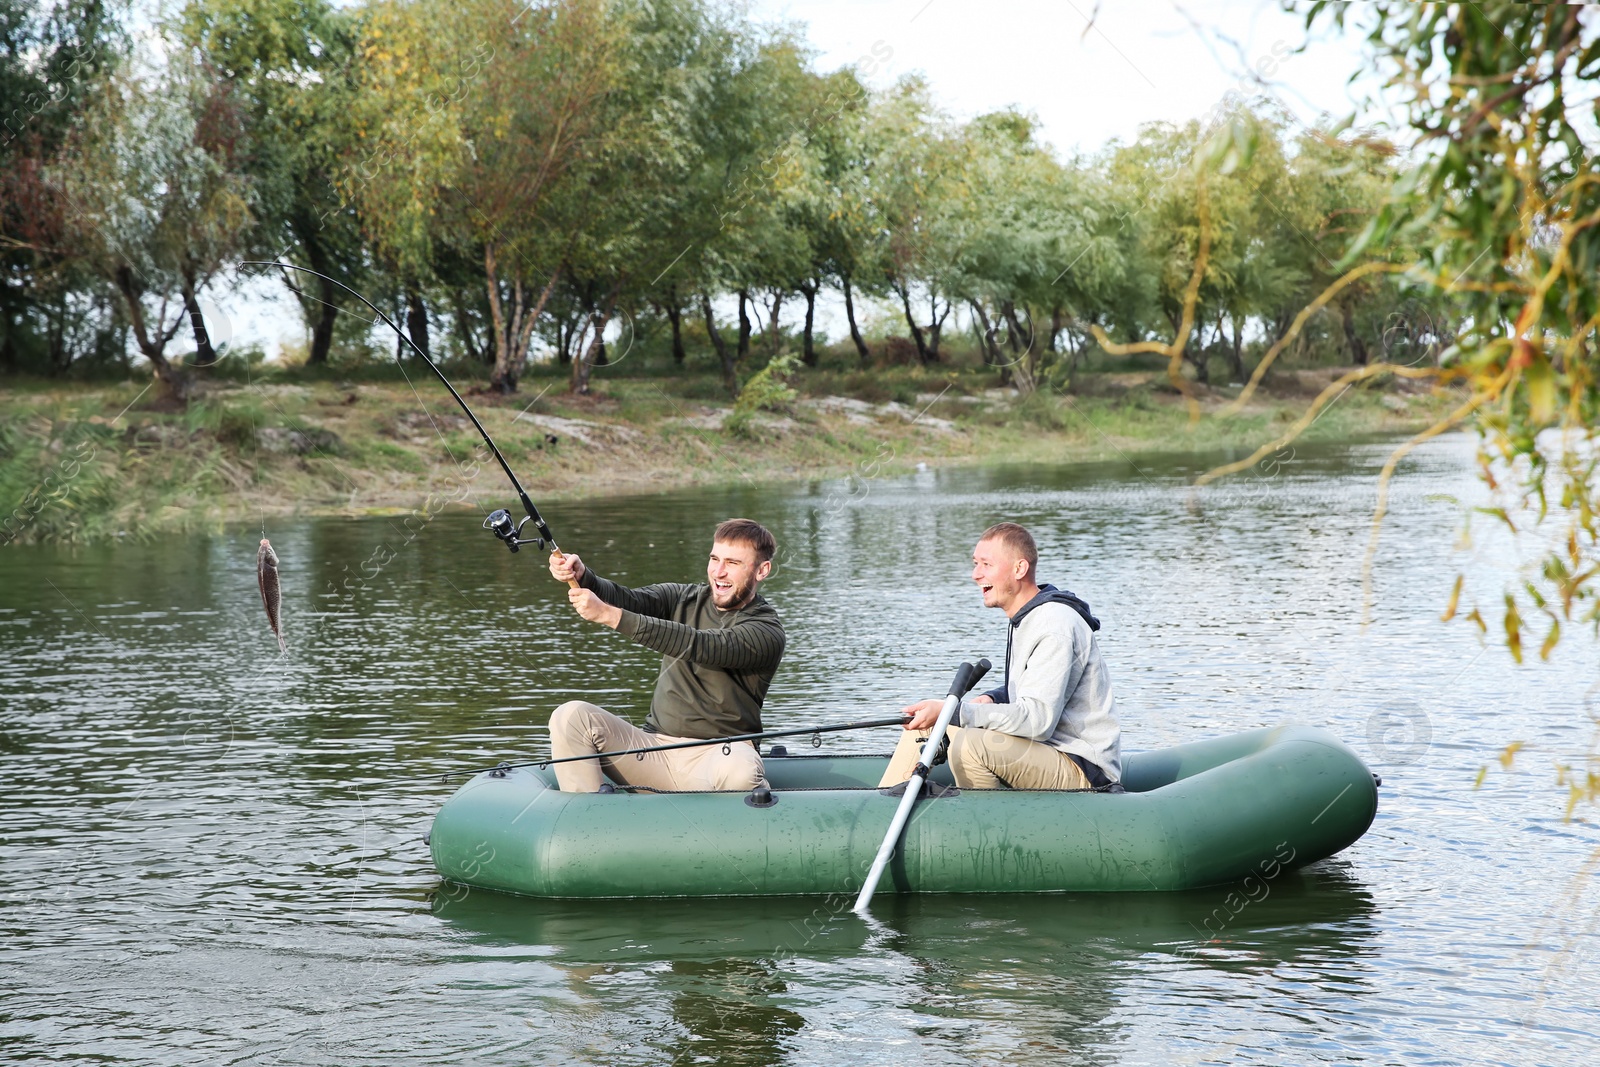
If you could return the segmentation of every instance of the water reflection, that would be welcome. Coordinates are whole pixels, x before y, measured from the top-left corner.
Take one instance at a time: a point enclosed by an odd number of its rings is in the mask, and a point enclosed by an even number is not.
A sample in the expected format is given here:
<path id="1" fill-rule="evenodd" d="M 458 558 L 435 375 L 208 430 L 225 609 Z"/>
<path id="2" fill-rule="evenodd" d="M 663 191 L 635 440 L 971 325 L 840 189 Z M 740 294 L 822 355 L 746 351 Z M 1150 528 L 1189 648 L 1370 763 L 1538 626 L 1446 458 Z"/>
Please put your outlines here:
<path id="1" fill-rule="evenodd" d="M 1229 902 L 1237 886 L 1179 894 L 1087 894 L 1046 897 L 879 897 L 872 920 L 855 917 L 845 898 L 612 901 L 534 901 L 452 887 L 434 897 L 433 915 L 450 930 L 488 953 L 538 945 L 540 964 L 561 969 L 572 997 L 552 1012 L 551 1024 L 594 1026 L 594 1019 L 630 1018 L 606 1054 L 620 1056 L 622 1044 L 668 1054 L 670 1061 L 733 1064 L 805 1063 L 820 1047 L 869 1039 L 879 1051 L 910 1041 L 924 1053 L 959 1060 L 998 1058 L 1019 1044 L 1086 1063 L 1127 1039 L 1125 994 L 1130 982 L 1183 987 L 1202 981 L 1221 996 L 1253 1001 L 1271 986 L 1283 1011 L 1326 1012 L 1328 995 L 1340 998 L 1339 1014 L 1359 1013 L 1359 998 L 1375 992 L 1369 960 L 1377 955 L 1378 906 L 1371 891 L 1342 864 L 1331 862 L 1287 874 L 1245 907 Z M 855 976 L 847 996 L 820 994 L 809 978 L 820 971 Z"/>

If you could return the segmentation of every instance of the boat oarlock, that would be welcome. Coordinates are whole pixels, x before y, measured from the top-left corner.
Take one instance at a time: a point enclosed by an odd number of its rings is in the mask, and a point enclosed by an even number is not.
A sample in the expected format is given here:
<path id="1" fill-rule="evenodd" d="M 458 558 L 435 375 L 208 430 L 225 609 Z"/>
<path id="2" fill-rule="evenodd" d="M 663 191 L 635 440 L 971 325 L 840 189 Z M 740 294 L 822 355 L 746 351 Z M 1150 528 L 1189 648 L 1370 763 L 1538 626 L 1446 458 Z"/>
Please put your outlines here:
<path id="1" fill-rule="evenodd" d="M 468 417 L 516 492 L 527 516 L 518 523 L 507 509 L 497 509 L 484 519 L 483 528 L 488 529 L 514 553 L 523 545 L 534 545 L 560 556 L 561 552 L 549 527 L 481 422 L 452 384 L 430 357 L 375 304 L 353 288 L 316 270 L 279 261 L 244 261 L 240 266 L 255 266 L 300 272 L 323 280 L 349 294 L 373 312 L 372 322 L 385 325 L 410 347 L 446 388 Z M 522 538 L 522 531 L 528 522 L 533 523 L 538 534 L 536 538 Z M 296 294 L 305 295 L 285 274 L 285 280 Z"/>

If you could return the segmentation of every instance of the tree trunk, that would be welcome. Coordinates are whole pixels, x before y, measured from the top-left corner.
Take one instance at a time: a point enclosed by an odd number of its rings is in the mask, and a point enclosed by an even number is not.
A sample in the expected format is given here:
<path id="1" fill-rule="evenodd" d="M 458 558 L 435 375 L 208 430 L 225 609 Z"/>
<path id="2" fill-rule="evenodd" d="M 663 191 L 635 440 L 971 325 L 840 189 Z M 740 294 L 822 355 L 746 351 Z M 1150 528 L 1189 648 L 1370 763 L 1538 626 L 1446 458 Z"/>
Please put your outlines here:
<path id="1" fill-rule="evenodd" d="M 709 337 L 716 352 L 722 369 L 724 384 L 730 396 L 736 398 L 739 391 L 735 363 L 729 352 L 727 345 L 716 325 L 708 293 L 701 293 L 701 305 Z"/>
<path id="2" fill-rule="evenodd" d="M 487 292 L 491 315 L 494 361 L 490 379 L 490 387 L 504 395 L 515 391 L 516 385 L 511 359 L 511 335 L 517 324 L 507 322 L 498 279 L 497 260 L 492 242 L 486 242 L 484 249 L 484 264 Z M 516 294 L 520 304 L 520 289 Z"/>
<path id="3" fill-rule="evenodd" d="M 1236 317 L 1233 321 L 1233 335 L 1230 352 L 1233 382 L 1243 384 L 1246 379 L 1246 374 L 1242 359 L 1242 334 L 1244 319 Z"/>
<path id="4" fill-rule="evenodd" d="M 187 405 L 192 381 L 184 371 L 167 360 L 164 353 L 166 345 L 176 333 L 183 321 L 183 315 L 175 316 L 170 327 L 165 326 L 165 311 L 159 312 L 153 333 L 146 320 L 142 300 L 142 292 L 135 279 L 131 268 L 122 265 L 115 273 L 114 282 L 127 305 L 130 323 L 140 352 L 151 362 L 155 375 L 162 384 L 166 398 L 180 405 Z"/>
<path id="5" fill-rule="evenodd" d="M 527 291 L 520 277 L 513 278 L 510 314 L 508 319 L 498 278 L 497 263 L 493 243 L 485 243 L 485 274 L 493 328 L 494 364 L 490 379 L 491 387 L 505 395 L 515 391 L 526 364 L 527 354 L 535 324 L 547 303 L 562 274 L 562 266 L 558 266 L 531 307 L 527 303 Z"/>
<path id="6" fill-rule="evenodd" d="M 770 309 L 769 334 L 771 355 L 774 359 L 779 353 L 781 338 L 779 321 L 784 295 L 783 291 L 775 290 L 772 293 L 772 301 Z"/>
<path id="7" fill-rule="evenodd" d="M 1081 333 L 1069 333 L 1067 337 L 1069 355 L 1066 391 L 1070 393 L 1074 389 L 1077 371 L 1084 360 L 1087 345 Z"/>
<path id="8" fill-rule="evenodd" d="M 871 354 L 858 328 L 853 306 L 852 291 L 849 276 L 845 275 L 841 279 L 851 337 L 858 353 L 858 358 L 861 368 L 869 367 L 871 360 Z"/>
<path id="9" fill-rule="evenodd" d="M 680 368 L 684 365 L 686 357 L 682 336 L 681 313 L 674 290 L 670 297 L 669 302 L 663 306 L 671 326 L 672 340 L 672 354 L 675 365 Z"/>
<path id="10" fill-rule="evenodd" d="M 332 282 L 326 279 L 318 279 L 321 296 L 317 313 L 313 316 L 310 348 L 308 352 L 308 365 L 319 366 L 328 364 L 336 317 L 338 313 L 336 288 Z"/>
<path id="11" fill-rule="evenodd" d="M 818 359 L 814 346 L 814 336 L 813 331 L 815 303 L 818 288 L 816 284 L 801 287 L 801 292 L 805 296 L 807 308 L 804 325 L 802 355 L 802 362 L 809 367 L 817 367 Z"/>
<path id="12" fill-rule="evenodd" d="M 983 306 L 976 300 L 969 300 L 969 305 L 973 312 L 973 326 L 978 335 L 981 358 L 985 366 L 1000 366 L 1003 361 L 994 343 L 994 332 Z"/>
<path id="13" fill-rule="evenodd" d="M 937 363 L 940 358 L 940 344 L 943 324 L 950 312 L 953 305 L 947 300 L 943 313 L 938 312 L 937 298 L 930 298 L 930 323 L 928 329 L 929 342 L 928 347 L 931 358 L 930 362 Z"/>
<path id="14" fill-rule="evenodd" d="M 741 365 L 745 362 L 749 354 L 749 345 L 751 334 L 751 323 L 747 313 L 747 302 L 749 298 L 747 290 L 741 288 L 738 292 L 738 316 L 739 328 L 736 358 Z"/>
<path id="15" fill-rule="evenodd" d="M 562 275 L 563 265 L 558 265 L 532 307 L 519 309 L 519 314 L 524 315 L 521 331 L 516 337 L 513 352 L 513 389 L 525 370 L 527 358 L 535 325 L 542 314 Z M 519 285 L 518 289 L 519 303 L 523 291 Z"/>
<path id="16" fill-rule="evenodd" d="M 894 287 L 901 297 L 906 321 L 911 332 L 920 364 L 925 365 L 931 362 L 923 332 L 914 319 L 909 302 L 909 288 L 894 282 Z"/>
<path id="17" fill-rule="evenodd" d="M 1350 300 L 1341 301 L 1341 313 L 1344 335 L 1353 363 L 1363 366 L 1368 363 L 1368 353 L 1365 342 L 1360 338 L 1355 328 L 1353 306 L 1354 301 Z"/>
<path id="18" fill-rule="evenodd" d="M 1033 355 L 1034 339 L 1032 332 L 1030 315 L 1026 350 L 1022 344 L 1023 329 L 1012 300 L 1001 301 L 1001 310 L 1008 326 L 1008 345 L 1012 352 L 1012 376 L 1019 390 L 1025 393 L 1032 392 L 1036 386 Z"/>
<path id="19" fill-rule="evenodd" d="M 452 290 L 451 299 L 455 317 L 457 332 L 469 359 L 474 363 L 484 361 L 484 354 L 478 345 L 462 290 Z"/>
<path id="20" fill-rule="evenodd" d="M 197 302 L 193 282 L 186 281 L 182 291 L 182 297 L 196 344 L 196 354 L 194 363 L 195 367 L 211 367 L 217 363 L 218 358 L 207 331 L 202 311 Z"/>
<path id="21" fill-rule="evenodd" d="M 46 313 L 48 324 L 47 330 L 49 361 L 54 373 L 59 374 L 65 373 L 69 369 L 73 356 L 66 343 L 67 293 L 62 293 L 54 304 L 47 307 Z M 5 344 L 9 346 L 10 342 L 8 334 Z M 11 318 L 8 312 L 6 318 L 9 322 Z"/>
<path id="22" fill-rule="evenodd" d="M 1059 353 L 1059 336 L 1064 324 L 1063 310 L 1060 305 L 1055 305 L 1051 310 L 1050 331 L 1047 350 L 1052 353 Z"/>
<path id="23" fill-rule="evenodd" d="M 413 286 L 407 286 L 406 292 L 407 306 L 407 329 L 411 342 L 427 358 L 431 359 L 427 315 L 420 292 Z"/>
<path id="24" fill-rule="evenodd" d="M 319 297 L 314 308 L 307 308 L 302 291 L 291 282 L 289 286 L 301 303 L 302 310 L 311 329 L 311 340 L 306 362 L 311 366 L 322 366 L 328 363 L 339 302 L 339 292 L 335 284 L 326 278 L 317 277 Z M 294 235 L 304 250 L 311 268 L 321 275 L 333 275 L 335 271 L 323 244 L 318 238 L 319 226 L 306 220 L 298 220 L 293 227 Z"/>
<path id="25" fill-rule="evenodd" d="M 0 332 L 0 366 L 9 371 L 16 371 L 19 362 L 16 353 L 14 339 L 18 334 L 16 330 L 17 317 L 11 310 L 9 298 L 0 299 L 0 326 L 5 327 Z M 0 286 L 4 286 L 5 282 L 0 282 Z"/>
<path id="26" fill-rule="evenodd" d="M 603 334 L 613 314 L 616 302 L 620 294 L 622 284 L 619 280 L 606 297 L 601 306 L 590 314 L 590 325 L 593 332 L 586 350 L 574 359 L 572 371 L 572 392 L 577 395 L 588 395 L 590 391 L 590 376 L 594 366 L 603 364 L 597 361 L 603 357 L 604 349 Z"/>
<path id="27" fill-rule="evenodd" d="M 562 320 L 560 327 L 560 345 L 558 357 L 558 365 L 569 368 L 573 359 L 573 344 L 580 331 L 581 316 L 578 320 Z"/>

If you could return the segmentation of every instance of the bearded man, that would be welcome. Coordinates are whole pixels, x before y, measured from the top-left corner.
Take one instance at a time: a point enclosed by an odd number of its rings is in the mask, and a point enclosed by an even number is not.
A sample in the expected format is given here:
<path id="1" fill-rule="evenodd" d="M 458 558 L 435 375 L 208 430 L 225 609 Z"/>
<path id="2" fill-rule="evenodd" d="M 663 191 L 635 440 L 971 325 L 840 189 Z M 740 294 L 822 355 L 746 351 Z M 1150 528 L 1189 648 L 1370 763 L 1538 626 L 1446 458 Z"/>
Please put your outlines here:
<path id="1" fill-rule="evenodd" d="M 738 518 L 722 522 L 714 531 L 705 584 L 655 584 L 632 590 L 594 574 L 576 555 L 550 556 L 550 572 L 558 581 L 579 583 L 568 591 L 573 609 L 585 620 L 609 627 L 664 656 L 648 716 L 641 728 L 589 702 L 574 700 L 557 707 L 550 721 L 553 758 L 727 737 L 760 732 L 763 701 L 785 649 L 785 632 L 776 610 L 758 593 L 759 584 L 771 573 L 775 542 L 770 532 L 753 520 Z M 753 742 L 738 742 L 725 746 L 708 745 L 611 759 L 579 760 L 554 766 L 562 791 L 600 791 L 607 777 L 619 784 L 674 791 L 749 790 L 765 781 L 762 760 Z"/>

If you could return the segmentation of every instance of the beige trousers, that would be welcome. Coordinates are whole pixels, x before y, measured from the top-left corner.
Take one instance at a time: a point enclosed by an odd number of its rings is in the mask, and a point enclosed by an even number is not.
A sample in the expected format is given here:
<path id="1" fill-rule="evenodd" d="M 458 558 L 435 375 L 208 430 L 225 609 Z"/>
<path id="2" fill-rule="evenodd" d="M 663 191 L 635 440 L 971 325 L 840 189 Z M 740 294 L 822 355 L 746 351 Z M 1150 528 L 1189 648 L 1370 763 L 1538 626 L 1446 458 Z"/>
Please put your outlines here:
<path id="1" fill-rule="evenodd" d="M 920 756 L 922 748 L 931 733 L 930 729 L 917 731 L 900 730 L 900 736 L 887 768 L 879 783 L 879 788 L 887 788 L 908 781 Z M 955 738 L 963 731 L 960 727 L 948 726 L 947 737 L 953 746 Z"/>
<path id="2" fill-rule="evenodd" d="M 750 790 L 765 780 L 763 766 L 757 748 L 750 742 L 732 742 L 725 747 L 718 744 L 605 759 L 581 760 L 554 766 L 560 790 L 570 792 L 598 792 L 606 777 L 617 783 L 671 791 Z M 666 745 L 692 739 L 648 732 L 619 717 L 585 701 L 570 701 L 557 708 L 550 721 L 553 757 L 557 759 L 587 753 Z"/>
<path id="3" fill-rule="evenodd" d="M 995 789 L 1007 786 L 1014 789 L 1037 790 L 1087 790 L 1092 787 L 1081 768 L 1063 752 L 1048 745 L 990 729 L 963 729 L 951 741 L 950 762 L 956 784 L 963 789 Z"/>

